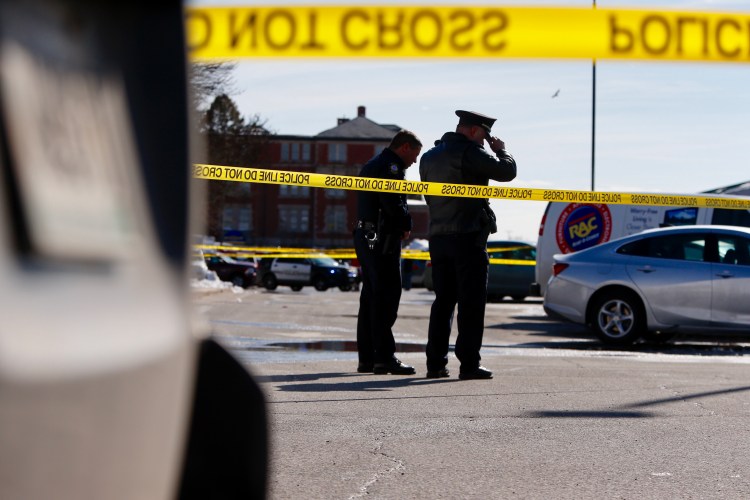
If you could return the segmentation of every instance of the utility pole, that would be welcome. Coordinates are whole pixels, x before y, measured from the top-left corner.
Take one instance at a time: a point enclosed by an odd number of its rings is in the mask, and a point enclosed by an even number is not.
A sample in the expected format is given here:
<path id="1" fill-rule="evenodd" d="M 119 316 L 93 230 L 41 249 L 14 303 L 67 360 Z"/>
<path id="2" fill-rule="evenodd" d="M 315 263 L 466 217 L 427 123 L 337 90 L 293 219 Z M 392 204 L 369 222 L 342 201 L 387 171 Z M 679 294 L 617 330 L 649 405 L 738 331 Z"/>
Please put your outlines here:
<path id="1" fill-rule="evenodd" d="M 595 140 L 596 118 L 596 59 L 592 59 L 592 123 L 591 146 L 591 191 L 595 191 Z M 596 0 L 593 0 L 593 8 L 596 9 Z"/>

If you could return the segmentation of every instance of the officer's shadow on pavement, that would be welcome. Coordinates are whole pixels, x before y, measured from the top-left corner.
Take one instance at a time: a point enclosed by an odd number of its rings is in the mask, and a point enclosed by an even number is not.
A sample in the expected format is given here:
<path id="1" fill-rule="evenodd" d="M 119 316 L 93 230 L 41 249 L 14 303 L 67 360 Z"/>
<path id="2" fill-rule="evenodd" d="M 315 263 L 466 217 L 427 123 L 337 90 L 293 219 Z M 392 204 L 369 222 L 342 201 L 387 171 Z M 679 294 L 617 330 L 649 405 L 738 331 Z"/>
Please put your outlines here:
<path id="1" fill-rule="evenodd" d="M 355 392 L 388 391 L 400 388 L 411 386 L 457 382 L 457 378 L 428 379 L 418 376 L 396 376 L 387 378 L 365 374 L 339 373 L 320 373 L 316 374 L 277 376 L 273 376 L 274 380 L 270 380 L 258 377 L 259 382 L 294 382 L 302 380 L 317 380 L 330 378 L 357 377 L 352 381 L 330 382 L 298 383 L 282 384 L 275 387 L 280 391 L 312 393 L 317 392 Z"/>
<path id="2" fill-rule="evenodd" d="M 694 393 L 692 394 L 683 394 L 671 397 L 658 399 L 641 401 L 633 403 L 622 405 L 605 410 L 545 410 L 529 412 L 524 415 L 528 418 L 638 418 L 650 418 L 658 416 L 657 413 L 650 411 L 642 411 L 642 409 L 656 407 L 671 403 L 680 402 L 686 402 L 691 400 L 743 392 L 750 391 L 750 386 L 739 387 Z"/>

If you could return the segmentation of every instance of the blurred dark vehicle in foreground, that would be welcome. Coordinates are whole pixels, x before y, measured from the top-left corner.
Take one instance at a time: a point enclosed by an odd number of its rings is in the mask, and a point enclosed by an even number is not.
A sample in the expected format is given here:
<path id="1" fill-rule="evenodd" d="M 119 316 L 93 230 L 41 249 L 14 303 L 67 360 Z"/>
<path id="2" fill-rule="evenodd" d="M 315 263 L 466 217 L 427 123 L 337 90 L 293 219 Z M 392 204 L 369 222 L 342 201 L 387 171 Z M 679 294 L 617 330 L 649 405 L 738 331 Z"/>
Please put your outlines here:
<path id="1" fill-rule="evenodd" d="M 189 134 L 184 5 L 177 0 L 158 3 L 32 0 L 0 0 L 0 290 L 3 300 L 0 348 L 0 499 L 97 500 L 243 498 L 265 498 L 268 442 L 264 395 L 243 365 L 212 339 L 207 325 L 196 320 L 187 287 L 193 266 L 187 235 L 201 231 L 189 215 L 202 209 L 201 183 L 192 178 Z"/>

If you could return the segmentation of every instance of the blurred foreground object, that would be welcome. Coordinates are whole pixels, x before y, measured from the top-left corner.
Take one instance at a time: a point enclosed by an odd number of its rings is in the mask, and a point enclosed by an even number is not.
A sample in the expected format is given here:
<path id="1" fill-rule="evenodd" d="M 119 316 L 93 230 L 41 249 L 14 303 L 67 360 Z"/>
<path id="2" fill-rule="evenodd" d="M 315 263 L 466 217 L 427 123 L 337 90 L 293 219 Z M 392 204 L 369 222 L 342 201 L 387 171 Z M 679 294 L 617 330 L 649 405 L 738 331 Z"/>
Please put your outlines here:
<path id="1" fill-rule="evenodd" d="M 190 258 L 187 243 L 195 202 L 192 195 L 182 2 L 161 2 L 148 8 L 125 2 L 0 1 L 0 300 L 3 321 L 0 327 L 0 499 L 139 499 L 264 497 L 266 486 L 266 418 L 261 392 L 242 366 L 213 341 L 191 314 L 187 284 Z"/>

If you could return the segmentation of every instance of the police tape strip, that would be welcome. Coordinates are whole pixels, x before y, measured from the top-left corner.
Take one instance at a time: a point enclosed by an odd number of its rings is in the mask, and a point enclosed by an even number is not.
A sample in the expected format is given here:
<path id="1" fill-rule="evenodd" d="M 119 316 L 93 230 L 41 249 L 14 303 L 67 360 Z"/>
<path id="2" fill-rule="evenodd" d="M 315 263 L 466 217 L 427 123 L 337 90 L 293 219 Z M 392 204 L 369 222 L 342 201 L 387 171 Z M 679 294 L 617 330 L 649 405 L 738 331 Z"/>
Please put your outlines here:
<path id="1" fill-rule="evenodd" d="M 339 248 L 327 249 L 311 248 L 289 247 L 256 247 L 221 244 L 195 244 L 194 248 L 200 250 L 215 250 L 225 254 L 234 253 L 246 255 L 256 254 L 252 256 L 275 256 L 280 253 L 297 255 L 300 254 L 319 255 L 323 254 L 330 256 L 341 254 L 350 254 L 356 251 L 352 248 Z M 504 252 L 528 248 L 530 245 L 516 245 L 508 247 L 493 247 L 488 249 L 488 253 L 495 253 Z M 411 248 L 404 248 L 401 252 L 402 255 L 414 256 L 417 255 L 428 255 L 429 251 Z"/>
<path id="2" fill-rule="evenodd" d="M 204 257 L 220 254 L 233 257 L 266 259 L 275 258 L 311 258 L 325 256 L 337 259 L 357 259 L 354 249 L 326 249 L 259 247 L 243 247 L 227 245 L 194 245 L 194 249 L 204 251 Z M 514 247 L 492 248 L 488 249 L 491 264 L 522 265 L 531 266 L 535 265 L 536 261 L 528 260 L 495 258 L 490 256 L 496 253 L 525 248 L 527 246 L 512 246 Z M 432 260 L 428 251 L 413 249 L 402 249 L 401 254 L 402 259 L 417 260 Z"/>
<path id="3" fill-rule="evenodd" d="M 573 203 L 600 204 L 615 204 L 651 206 L 700 207 L 732 209 L 750 209 L 750 197 L 742 197 L 610 192 L 542 189 L 535 188 L 469 185 L 382 179 L 326 174 L 200 164 L 194 164 L 194 177 L 201 179 L 304 186 L 323 188 L 368 191 L 435 196 L 445 196 L 533 201 L 555 201 Z"/>
<path id="4" fill-rule="evenodd" d="M 193 59 L 200 60 L 295 57 L 336 58 L 564 58 L 750 62 L 750 14 L 709 12 L 565 7 L 481 6 L 388 5 L 374 6 L 295 6 L 195 7 L 187 9 L 185 15 L 188 48 Z"/>

